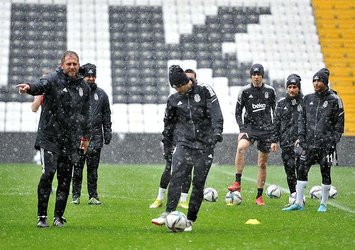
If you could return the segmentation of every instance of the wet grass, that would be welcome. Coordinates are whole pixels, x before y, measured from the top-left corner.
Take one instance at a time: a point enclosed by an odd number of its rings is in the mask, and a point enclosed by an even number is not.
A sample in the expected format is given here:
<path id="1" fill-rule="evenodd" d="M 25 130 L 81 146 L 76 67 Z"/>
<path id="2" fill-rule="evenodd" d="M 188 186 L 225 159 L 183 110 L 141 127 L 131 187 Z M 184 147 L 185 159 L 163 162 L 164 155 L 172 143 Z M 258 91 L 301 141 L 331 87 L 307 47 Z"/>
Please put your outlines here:
<path id="1" fill-rule="evenodd" d="M 37 186 L 41 170 L 40 166 L 28 164 L 0 164 L 0 249 L 7 249 L 175 249 L 355 249 L 354 231 L 355 219 L 354 184 L 355 168 L 346 168 L 334 167 L 332 171 L 333 183 L 338 189 L 338 197 L 331 200 L 326 213 L 317 213 L 319 201 L 307 197 L 306 210 L 302 212 L 286 212 L 280 211 L 289 199 L 285 192 L 280 199 L 265 198 L 267 205 L 259 208 L 254 204 L 256 167 L 250 166 L 245 167 L 242 191 L 243 203 L 239 206 L 226 206 L 224 200 L 228 185 L 233 181 L 234 166 L 213 166 L 206 185 L 216 188 L 220 194 L 216 203 L 203 202 L 198 219 L 190 233 L 168 233 L 165 227 L 153 226 L 149 221 L 164 211 L 164 207 L 157 209 L 149 209 L 149 204 L 155 200 L 163 165 L 101 165 L 99 171 L 99 193 L 104 204 L 100 206 L 90 206 L 86 204 L 88 199 L 85 179 L 83 186 L 83 195 L 79 206 L 68 204 L 65 215 L 68 221 L 64 228 L 51 227 L 44 229 L 36 229 Z M 286 178 L 282 167 L 269 166 L 267 182 L 286 188 Z M 307 192 L 314 185 L 319 185 L 321 180 L 318 166 L 310 170 Z M 51 222 L 54 206 L 54 194 L 50 200 L 48 213 Z M 249 219 L 256 219 L 262 223 L 258 225 L 248 225 L 244 223 Z"/>

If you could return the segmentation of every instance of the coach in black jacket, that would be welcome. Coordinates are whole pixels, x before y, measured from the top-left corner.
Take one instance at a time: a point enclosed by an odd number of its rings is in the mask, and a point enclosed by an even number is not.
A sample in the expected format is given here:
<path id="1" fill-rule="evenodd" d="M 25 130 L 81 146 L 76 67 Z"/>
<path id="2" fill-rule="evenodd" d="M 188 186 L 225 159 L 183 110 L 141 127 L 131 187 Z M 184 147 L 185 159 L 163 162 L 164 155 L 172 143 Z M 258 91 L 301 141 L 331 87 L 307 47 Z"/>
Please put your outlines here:
<path id="1" fill-rule="evenodd" d="M 82 66 L 85 81 L 89 84 L 91 90 L 90 95 L 90 111 L 91 131 L 89 148 L 86 155 L 81 155 L 78 164 L 74 165 L 72 192 L 72 197 L 73 199 L 72 204 L 80 204 L 81 189 L 82 183 L 82 175 L 85 162 L 87 163 L 87 183 L 89 196 L 89 200 L 88 204 L 95 205 L 101 205 L 97 191 L 98 169 L 100 160 L 101 150 L 103 143 L 108 144 L 110 143 L 112 137 L 111 122 L 111 113 L 109 100 L 107 95 L 104 90 L 98 87 L 95 81 L 96 79 L 96 65 L 88 63 Z"/>
<path id="2" fill-rule="evenodd" d="M 164 120 L 163 142 L 164 146 L 164 156 L 169 157 L 173 148 L 173 141 L 176 141 L 176 148 L 172 157 L 172 173 L 168 193 L 168 200 L 166 208 L 166 212 L 159 217 L 152 220 L 152 223 L 159 225 L 165 224 L 165 218 L 168 213 L 175 211 L 180 197 L 181 189 L 183 182 L 186 181 L 187 171 L 193 164 L 193 187 L 189 203 L 187 216 L 188 224 L 186 231 L 191 231 L 193 222 L 197 219 L 197 215 L 202 202 L 204 185 L 213 160 L 214 148 L 216 143 L 222 141 L 223 123 L 223 117 L 217 97 L 211 87 L 202 84 L 198 84 L 187 77 L 184 71 L 177 65 L 172 65 L 169 69 L 169 79 L 171 86 L 177 90 L 177 93 L 170 95 L 167 102 Z"/>
<path id="3" fill-rule="evenodd" d="M 344 131 L 344 111 L 342 101 L 328 86 L 328 75 L 322 70 L 313 75 L 313 84 L 315 93 L 309 94 L 304 97 L 304 104 L 298 120 L 298 128 L 299 144 L 303 150 L 300 160 L 300 165 L 298 173 L 298 178 L 296 188 L 297 196 L 295 204 L 283 210 L 289 211 L 294 210 L 304 210 L 302 202 L 305 188 L 308 182 L 308 173 L 311 166 L 316 163 L 319 163 L 322 177 L 322 196 L 318 212 L 325 212 L 327 209 L 327 203 L 329 192 L 331 185 L 331 168 L 333 155 L 336 145 L 339 141 Z"/>
<path id="4" fill-rule="evenodd" d="M 27 93 L 33 95 L 38 95 L 45 94 L 46 96 L 41 114 L 38 130 L 37 143 L 39 145 L 41 152 L 43 172 L 38 187 L 38 216 L 37 227 L 48 227 L 47 218 L 47 211 L 52 182 L 55 172 L 57 171 L 58 186 L 56 193 L 56 200 L 54 214 L 54 225 L 62 227 L 66 221 L 63 217 L 69 192 L 73 164 L 77 161 L 79 147 L 86 153 L 89 141 L 90 128 L 89 119 L 89 102 L 90 88 L 78 74 L 80 65 L 78 55 L 72 51 L 66 51 L 61 58 L 61 65 L 57 68 L 55 72 L 44 77 L 35 83 L 23 83 L 17 85 L 20 94 Z"/>
<path id="5" fill-rule="evenodd" d="M 283 162 L 290 194 L 296 193 L 297 173 L 299 162 L 299 157 L 295 154 L 294 149 L 295 143 L 298 138 L 298 118 L 303 100 L 303 95 L 301 92 L 301 77 L 295 73 L 288 76 L 286 83 L 286 90 L 287 92 L 286 97 L 280 99 L 277 103 L 274 115 L 274 133 L 271 147 L 276 147 L 276 141 L 279 142 L 282 151 L 281 155 Z M 272 150 L 276 152 L 276 149 Z"/>

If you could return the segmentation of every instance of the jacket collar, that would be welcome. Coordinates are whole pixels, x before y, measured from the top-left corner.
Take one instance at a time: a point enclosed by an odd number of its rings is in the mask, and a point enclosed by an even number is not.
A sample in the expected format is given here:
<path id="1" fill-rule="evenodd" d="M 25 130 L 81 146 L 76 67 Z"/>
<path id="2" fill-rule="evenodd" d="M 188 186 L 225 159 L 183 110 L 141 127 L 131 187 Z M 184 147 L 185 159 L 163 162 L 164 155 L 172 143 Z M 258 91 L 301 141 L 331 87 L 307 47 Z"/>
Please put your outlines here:
<path id="1" fill-rule="evenodd" d="M 329 88 L 327 89 L 322 92 L 315 92 L 315 93 L 318 97 L 322 98 L 330 94 L 330 92 Z"/>
<path id="2" fill-rule="evenodd" d="M 196 87 L 197 83 L 192 81 L 192 88 L 191 86 L 190 90 L 186 91 L 188 92 L 185 94 L 190 96 L 194 94 L 196 90 Z"/>
<path id="3" fill-rule="evenodd" d="M 285 97 L 287 101 L 297 100 L 295 101 L 298 103 L 300 103 L 300 101 L 303 97 L 303 94 L 300 92 L 296 97 L 292 97 L 287 94 L 286 93 L 286 97 Z"/>
<path id="4" fill-rule="evenodd" d="M 64 74 L 63 70 L 59 65 L 56 70 L 56 72 L 68 82 L 68 81 L 75 85 L 80 84 L 83 79 L 84 78 L 80 75 L 81 74 L 77 75 L 77 77 L 73 79 L 74 78 L 69 78 L 69 76 L 65 74 Z"/>
<path id="5" fill-rule="evenodd" d="M 260 89 L 264 86 L 264 82 L 263 81 L 260 87 L 258 86 L 254 86 L 254 84 L 252 83 L 250 83 L 251 87 L 255 89 Z"/>

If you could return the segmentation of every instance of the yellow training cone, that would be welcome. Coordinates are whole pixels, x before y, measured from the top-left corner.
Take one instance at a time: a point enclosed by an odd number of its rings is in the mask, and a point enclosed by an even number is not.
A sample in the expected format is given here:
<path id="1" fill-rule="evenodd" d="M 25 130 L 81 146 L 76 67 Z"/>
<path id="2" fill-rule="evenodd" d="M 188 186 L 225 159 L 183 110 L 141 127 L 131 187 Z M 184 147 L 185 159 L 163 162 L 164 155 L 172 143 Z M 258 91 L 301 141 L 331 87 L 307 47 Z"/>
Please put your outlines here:
<path id="1" fill-rule="evenodd" d="M 256 219 L 250 219 L 246 222 L 244 223 L 247 224 L 252 224 L 250 225 L 262 224 Z"/>

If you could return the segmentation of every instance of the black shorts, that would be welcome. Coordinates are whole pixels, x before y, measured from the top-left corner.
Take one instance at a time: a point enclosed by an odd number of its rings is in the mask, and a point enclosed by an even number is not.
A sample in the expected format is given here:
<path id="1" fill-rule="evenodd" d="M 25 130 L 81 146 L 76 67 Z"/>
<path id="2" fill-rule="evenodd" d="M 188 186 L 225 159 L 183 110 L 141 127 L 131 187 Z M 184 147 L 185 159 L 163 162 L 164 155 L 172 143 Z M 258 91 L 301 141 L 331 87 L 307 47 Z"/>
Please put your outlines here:
<path id="1" fill-rule="evenodd" d="M 270 153 L 271 149 L 271 137 L 267 136 L 258 136 L 245 133 L 241 138 L 241 139 L 245 139 L 249 141 L 253 145 L 256 140 L 257 142 L 257 149 L 262 152 L 265 153 Z"/>

